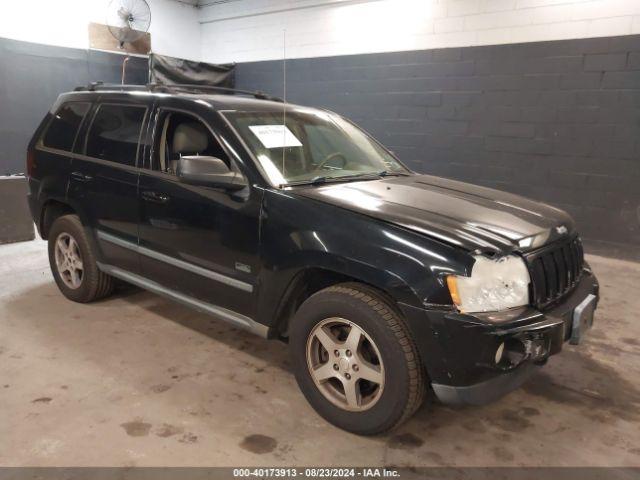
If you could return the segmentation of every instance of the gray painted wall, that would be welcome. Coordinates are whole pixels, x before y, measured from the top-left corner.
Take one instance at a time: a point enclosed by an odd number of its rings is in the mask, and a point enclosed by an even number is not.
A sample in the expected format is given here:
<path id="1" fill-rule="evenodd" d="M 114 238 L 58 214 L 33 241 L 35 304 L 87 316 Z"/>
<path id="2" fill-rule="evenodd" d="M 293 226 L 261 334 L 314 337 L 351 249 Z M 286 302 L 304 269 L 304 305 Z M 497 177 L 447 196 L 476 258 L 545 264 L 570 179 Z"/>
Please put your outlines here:
<path id="1" fill-rule="evenodd" d="M 35 235 L 34 228 L 34 224 L 31 217 L 26 199 L 28 190 L 27 185 L 27 180 L 23 177 L 0 177 L 0 244 L 10 243 L 24 241 L 33 239 Z"/>
<path id="2" fill-rule="evenodd" d="M 567 210 L 576 220 L 591 251 L 640 258 L 640 36 L 617 37 L 316 58 L 287 60 L 287 101 L 328 108 L 353 119 L 389 147 L 414 170 L 506 190 L 546 202 Z M 283 96 L 283 65 L 279 60 L 238 64 L 235 81 L 238 88 L 258 89 Z"/>
<path id="3" fill-rule="evenodd" d="M 24 172 L 27 145 L 34 131 L 59 94 L 80 85 L 85 85 L 92 81 L 102 80 L 107 83 L 120 83 L 123 55 L 94 51 L 49 46 L 0 38 L 0 176 Z M 132 57 L 127 66 L 127 83 L 146 83 L 148 76 L 146 58 Z"/>

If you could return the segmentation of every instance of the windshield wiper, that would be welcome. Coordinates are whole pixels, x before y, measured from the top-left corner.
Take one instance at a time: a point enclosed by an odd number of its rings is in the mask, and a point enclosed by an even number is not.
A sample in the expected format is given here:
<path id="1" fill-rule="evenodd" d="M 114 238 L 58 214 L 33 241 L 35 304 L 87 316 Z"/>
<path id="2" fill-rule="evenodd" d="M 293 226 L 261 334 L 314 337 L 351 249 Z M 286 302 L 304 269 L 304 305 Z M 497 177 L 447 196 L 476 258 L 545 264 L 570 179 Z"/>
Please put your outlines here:
<path id="1" fill-rule="evenodd" d="M 398 176 L 410 176 L 410 173 L 406 172 L 396 172 L 385 170 L 378 172 L 379 177 Z"/>
<path id="2" fill-rule="evenodd" d="M 280 188 L 291 186 L 308 185 L 318 185 L 328 183 L 353 181 L 358 180 L 374 180 L 380 178 L 381 174 L 372 172 L 358 174 L 332 177 L 333 176 L 317 176 L 310 179 L 298 180 L 280 184 Z"/>
<path id="3" fill-rule="evenodd" d="M 308 185 L 317 185 L 321 184 L 326 183 L 328 177 L 324 176 L 318 176 L 311 179 L 299 180 L 280 184 L 279 187 L 281 188 L 289 186 Z"/>
<path id="4" fill-rule="evenodd" d="M 402 176 L 410 176 L 411 174 L 407 172 L 396 172 L 385 170 L 378 172 L 368 172 L 350 175 L 331 177 L 333 176 L 317 176 L 310 179 L 299 180 L 280 184 L 279 187 L 281 188 L 289 186 L 310 185 L 319 185 L 331 182 L 345 182 L 359 180 L 374 180 L 381 177 Z"/>

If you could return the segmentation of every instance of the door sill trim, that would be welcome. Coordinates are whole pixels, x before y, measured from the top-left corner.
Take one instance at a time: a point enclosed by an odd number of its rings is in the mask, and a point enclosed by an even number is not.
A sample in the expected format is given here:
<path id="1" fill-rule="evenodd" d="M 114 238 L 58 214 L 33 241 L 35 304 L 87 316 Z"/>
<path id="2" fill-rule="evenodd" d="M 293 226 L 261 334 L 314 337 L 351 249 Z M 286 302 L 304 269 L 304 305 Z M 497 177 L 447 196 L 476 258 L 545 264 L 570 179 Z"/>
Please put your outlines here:
<path id="1" fill-rule="evenodd" d="M 253 293 L 253 285 L 217 272 L 212 271 L 191 263 L 164 254 L 136 244 L 100 230 L 96 230 L 98 238 L 105 241 L 136 252 L 141 255 L 143 255 L 153 259 L 193 273 L 247 292 Z"/>
<path id="2" fill-rule="evenodd" d="M 183 304 L 201 312 L 209 314 L 219 318 L 235 326 L 251 332 L 264 338 L 268 338 L 269 328 L 244 315 L 222 307 L 202 301 L 192 297 L 163 286 L 154 281 L 120 268 L 98 262 L 97 263 L 98 268 L 105 273 L 152 292 Z"/>

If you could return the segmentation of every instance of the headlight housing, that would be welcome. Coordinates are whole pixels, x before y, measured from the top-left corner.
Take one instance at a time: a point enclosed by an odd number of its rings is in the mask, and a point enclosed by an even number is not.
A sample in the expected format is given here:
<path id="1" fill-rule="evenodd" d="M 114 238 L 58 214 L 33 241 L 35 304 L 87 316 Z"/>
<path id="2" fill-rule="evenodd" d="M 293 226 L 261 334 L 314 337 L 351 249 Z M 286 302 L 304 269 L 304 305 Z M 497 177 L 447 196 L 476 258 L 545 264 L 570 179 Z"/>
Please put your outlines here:
<path id="1" fill-rule="evenodd" d="M 527 268 L 522 258 L 514 255 L 510 255 L 495 259 L 491 259 L 484 256 L 474 256 L 475 260 L 470 277 L 451 275 L 447 276 L 447 283 L 452 299 L 460 311 L 468 313 L 478 312 L 497 311 L 529 304 L 529 290 L 530 276 Z"/>

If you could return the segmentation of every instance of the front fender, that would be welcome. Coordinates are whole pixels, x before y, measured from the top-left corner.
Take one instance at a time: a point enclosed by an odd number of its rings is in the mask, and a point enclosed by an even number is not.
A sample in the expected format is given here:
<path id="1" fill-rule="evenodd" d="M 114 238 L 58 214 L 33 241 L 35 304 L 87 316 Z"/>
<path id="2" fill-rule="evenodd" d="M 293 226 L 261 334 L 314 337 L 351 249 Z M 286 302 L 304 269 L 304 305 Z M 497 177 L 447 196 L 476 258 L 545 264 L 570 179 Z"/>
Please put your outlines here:
<path id="1" fill-rule="evenodd" d="M 300 282 L 304 282 L 305 274 L 309 272 L 323 272 L 327 274 L 332 274 L 371 285 L 385 292 L 397 301 L 413 305 L 419 304 L 419 298 L 414 290 L 398 275 L 392 272 L 381 270 L 365 263 L 356 261 L 339 256 L 315 251 L 301 252 L 300 261 L 285 268 L 279 269 L 265 269 L 262 274 L 259 301 L 259 322 L 273 326 L 279 310 L 287 300 L 290 293 L 300 286 Z"/>
<path id="2" fill-rule="evenodd" d="M 420 308 L 434 304 L 452 304 L 444 279 L 446 273 L 464 273 L 470 266 L 470 257 L 465 251 L 391 224 L 339 207 L 280 191 L 267 191 L 264 198 L 261 231 L 261 255 L 264 261 L 260 277 L 260 321 L 269 325 L 274 321 L 279 304 L 292 281 L 305 269 L 316 268 L 336 273 L 376 287 L 390 295 L 396 302 Z"/>

